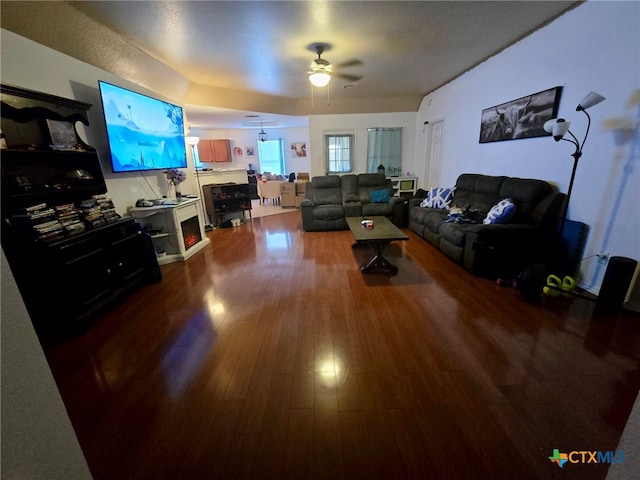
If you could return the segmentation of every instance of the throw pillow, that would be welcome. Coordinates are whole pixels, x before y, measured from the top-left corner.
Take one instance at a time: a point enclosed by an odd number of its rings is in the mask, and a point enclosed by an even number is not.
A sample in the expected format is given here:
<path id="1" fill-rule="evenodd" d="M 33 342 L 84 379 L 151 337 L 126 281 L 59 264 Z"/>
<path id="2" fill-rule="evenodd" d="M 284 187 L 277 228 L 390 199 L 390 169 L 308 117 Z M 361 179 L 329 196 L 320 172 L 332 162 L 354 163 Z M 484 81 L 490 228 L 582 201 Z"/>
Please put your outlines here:
<path id="1" fill-rule="evenodd" d="M 388 203 L 389 199 L 389 191 L 385 189 L 383 190 L 375 190 L 370 192 L 370 198 L 372 203 Z"/>
<path id="2" fill-rule="evenodd" d="M 502 200 L 492 207 L 486 217 L 483 221 L 483 224 L 503 224 L 508 222 L 515 213 L 516 207 L 511 198 L 507 198 Z"/>
<path id="3" fill-rule="evenodd" d="M 449 209 L 450 204 L 452 200 L 455 187 L 446 188 L 442 187 L 435 187 L 430 190 L 427 194 L 426 198 L 421 202 L 420 206 L 423 207 L 435 208 L 444 209 Z"/>

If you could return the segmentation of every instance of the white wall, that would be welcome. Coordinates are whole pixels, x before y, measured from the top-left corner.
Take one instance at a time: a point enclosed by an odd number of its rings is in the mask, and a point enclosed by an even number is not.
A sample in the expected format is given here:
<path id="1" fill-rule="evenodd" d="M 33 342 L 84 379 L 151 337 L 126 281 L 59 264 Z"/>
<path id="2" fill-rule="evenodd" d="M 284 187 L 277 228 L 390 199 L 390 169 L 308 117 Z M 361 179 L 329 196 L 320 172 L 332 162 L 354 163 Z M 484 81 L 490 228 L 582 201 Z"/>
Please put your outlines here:
<path id="1" fill-rule="evenodd" d="M 324 135 L 328 133 L 352 133 L 355 137 L 355 173 L 366 173 L 367 143 L 367 128 L 402 127 L 403 149 L 402 156 L 403 171 L 409 170 L 413 175 L 415 162 L 414 160 L 416 112 L 399 112 L 397 113 L 370 114 L 324 115 L 309 116 L 309 128 L 310 144 L 312 153 L 310 159 L 311 176 L 326 175 L 326 166 L 324 148 Z"/>
<path id="2" fill-rule="evenodd" d="M 248 168 L 249 163 L 253 164 L 258 172 L 261 172 L 257 138 L 259 129 L 206 130 L 198 130 L 192 129 L 193 134 L 205 139 L 231 139 L 231 148 L 240 147 L 243 151 L 243 156 L 233 156 L 232 163 L 208 163 L 207 168 Z M 271 128 L 265 127 L 268 140 L 283 139 L 285 162 L 285 173 L 310 172 L 310 165 L 311 151 L 309 143 L 309 127 Z M 307 157 L 294 158 L 290 150 L 291 144 L 298 142 L 305 142 L 307 146 Z M 255 157 L 246 157 L 246 147 L 254 147 Z"/>
<path id="3" fill-rule="evenodd" d="M 573 147 L 567 142 L 556 143 L 548 137 L 482 144 L 478 142 L 482 109 L 556 86 L 563 86 L 559 115 L 573 122 L 571 129 L 581 141 L 587 125 L 586 116 L 574 108 L 588 92 L 595 91 L 606 97 L 606 101 L 588 110 L 592 118 L 591 131 L 578 167 L 568 214 L 569 219 L 586 223 L 590 230 L 584 256 L 605 252 L 640 260 L 640 179 L 637 144 L 634 157 L 631 141 L 616 143 L 615 133 L 607 127 L 619 119 L 640 120 L 638 99 L 640 83 L 640 2 L 587 2 L 448 84 L 425 97 L 419 110 L 416 125 L 416 157 L 421 164 L 414 166 L 423 184 L 428 134 L 422 132 L 423 121 L 445 120 L 445 130 L 443 147 L 442 184 L 452 185 L 460 173 L 470 172 L 544 179 L 558 185 L 566 193 L 573 164 Z M 606 267 L 593 258 L 583 260 L 580 277 L 581 285 L 594 292 L 598 290 Z M 635 94 L 635 107 L 628 104 Z"/>
<path id="4" fill-rule="evenodd" d="M 67 412 L 19 291 L 3 250 L 0 250 L 0 266 L 2 307 L 1 324 L 1 383 L 2 429 L 2 479 L 92 479 L 91 475 Z"/>

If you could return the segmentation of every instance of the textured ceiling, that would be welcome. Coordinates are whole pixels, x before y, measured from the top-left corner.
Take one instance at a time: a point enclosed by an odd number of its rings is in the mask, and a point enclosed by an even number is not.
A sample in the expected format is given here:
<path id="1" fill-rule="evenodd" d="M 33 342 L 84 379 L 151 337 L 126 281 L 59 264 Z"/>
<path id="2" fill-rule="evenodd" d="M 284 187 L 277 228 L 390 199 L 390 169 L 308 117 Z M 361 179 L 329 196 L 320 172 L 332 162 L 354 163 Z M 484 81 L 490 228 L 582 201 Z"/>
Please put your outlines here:
<path id="1" fill-rule="evenodd" d="M 265 120 L 285 123 L 288 116 L 329 113 L 364 113 L 394 111 L 416 111 L 422 97 L 538 28 L 576 4 L 572 1 L 429 2 L 375 1 L 222 1 L 10 2 L 2 1 L 2 27 L 166 95 L 172 87 L 172 97 L 186 104 L 190 121 L 198 128 L 240 127 L 245 112 L 272 114 Z M 326 89 L 314 89 L 313 104 L 306 72 L 315 56 L 308 46 L 322 41 L 330 46 L 323 56 L 341 73 L 363 77 L 358 81 L 333 78 L 328 97 Z M 227 113 L 231 122 L 220 123 Z"/>

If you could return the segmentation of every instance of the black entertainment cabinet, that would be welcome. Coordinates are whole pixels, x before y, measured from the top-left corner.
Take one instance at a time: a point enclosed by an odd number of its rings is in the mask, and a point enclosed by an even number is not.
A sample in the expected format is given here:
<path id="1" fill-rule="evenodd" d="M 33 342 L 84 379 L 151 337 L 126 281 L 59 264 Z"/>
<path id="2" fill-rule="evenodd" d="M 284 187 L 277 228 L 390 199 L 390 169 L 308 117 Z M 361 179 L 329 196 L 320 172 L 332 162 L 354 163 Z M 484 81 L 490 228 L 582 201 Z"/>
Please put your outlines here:
<path id="1" fill-rule="evenodd" d="M 38 331 L 82 331 L 98 312 L 134 289 L 160 279 L 161 275 L 150 239 L 139 232 L 133 218 L 123 218 L 99 205 L 107 191 L 97 151 L 81 140 L 76 131 L 76 122 L 88 125 L 87 112 L 91 104 L 1 84 L 1 128 L 7 142 L 0 151 L 2 193 L 2 246 L 34 325 Z"/>
<path id="2" fill-rule="evenodd" d="M 244 220 L 244 212 L 248 211 L 250 216 L 252 206 L 251 201 L 250 184 L 224 183 L 226 184 L 210 184 L 202 186 L 206 210 L 211 221 L 218 226 L 223 226 L 225 215 L 235 213 L 241 213 Z"/>

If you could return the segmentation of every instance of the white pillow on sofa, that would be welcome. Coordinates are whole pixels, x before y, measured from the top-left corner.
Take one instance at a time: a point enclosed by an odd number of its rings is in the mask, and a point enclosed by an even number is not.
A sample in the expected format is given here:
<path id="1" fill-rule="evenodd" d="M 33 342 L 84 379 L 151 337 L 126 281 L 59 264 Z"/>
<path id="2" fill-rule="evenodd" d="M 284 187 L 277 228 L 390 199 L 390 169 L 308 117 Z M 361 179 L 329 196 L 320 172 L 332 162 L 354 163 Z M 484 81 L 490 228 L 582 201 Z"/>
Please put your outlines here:
<path id="1" fill-rule="evenodd" d="M 516 207 L 511 198 L 505 198 L 492 207 L 486 217 L 483 221 L 483 224 L 503 224 L 508 222 L 515 213 Z"/>
<path id="2" fill-rule="evenodd" d="M 448 210 L 452 200 L 455 187 L 435 187 L 430 190 L 427 194 L 426 198 L 421 202 L 420 206 L 424 207 L 446 209 Z"/>

